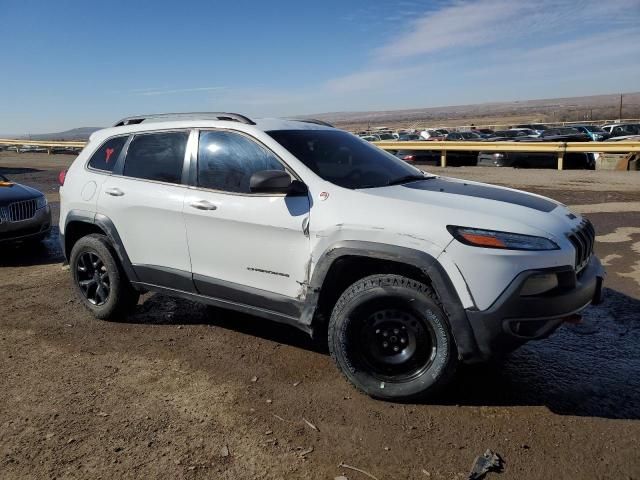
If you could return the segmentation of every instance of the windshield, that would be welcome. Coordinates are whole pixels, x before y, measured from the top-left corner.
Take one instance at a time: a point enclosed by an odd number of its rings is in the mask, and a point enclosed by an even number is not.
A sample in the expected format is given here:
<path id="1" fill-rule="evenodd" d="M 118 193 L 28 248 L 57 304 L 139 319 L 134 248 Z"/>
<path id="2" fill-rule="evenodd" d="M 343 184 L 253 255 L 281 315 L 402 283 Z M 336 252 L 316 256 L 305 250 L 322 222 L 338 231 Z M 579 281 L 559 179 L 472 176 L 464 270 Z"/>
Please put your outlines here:
<path id="1" fill-rule="evenodd" d="M 345 131 L 313 129 L 315 130 L 279 130 L 266 132 L 286 149 L 315 173 L 325 180 L 342 187 L 352 189 L 381 187 L 394 184 L 405 179 L 421 178 L 425 175 L 419 170 L 377 147 Z"/>
<path id="2" fill-rule="evenodd" d="M 583 128 L 588 131 L 591 132 L 603 132 L 605 131 L 601 128 L 597 126 L 585 126 L 581 128 Z"/>
<path id="3" fill-rule="evenodd" d="M 9 179 L 3 175 L 1 173 L 0 175 L 0 182 L 9 182 Z"/>

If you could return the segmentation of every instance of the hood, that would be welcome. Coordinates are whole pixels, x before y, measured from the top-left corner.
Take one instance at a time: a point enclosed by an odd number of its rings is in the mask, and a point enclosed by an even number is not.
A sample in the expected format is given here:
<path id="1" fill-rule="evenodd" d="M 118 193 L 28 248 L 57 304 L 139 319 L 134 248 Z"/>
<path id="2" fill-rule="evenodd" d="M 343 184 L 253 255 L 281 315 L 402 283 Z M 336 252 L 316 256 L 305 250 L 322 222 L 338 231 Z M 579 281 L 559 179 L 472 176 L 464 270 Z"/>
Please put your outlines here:
<path id="1" fill-rule="evenodd" d="M 406 203 L 407 210 L 415 210 L 410 206 L 416 207 L 426 214 L 436 214 L 441 221 L 449 224 L 535 235 L 548 234 L 554 236 L 562 235 L 580 221 L 579 216 L 572 215 L 564 205 L 541 196 L 513 189 L 443 177 L 434 177 L 397 186 L 371 189 L 361 191 L 382 199 L 394 199 Z M 395 216 L 402 209 L 394 208 Z"/>
<path id="2" fill-rule="evenodd" d="M 0 186 L 0 205 L 6 205 L 18 201 L 32 199 L 43 195 L 41 192 L 35 189 L 24 185 L 12 183 L 11 185 L 1 184 L 5 186 Z"/>

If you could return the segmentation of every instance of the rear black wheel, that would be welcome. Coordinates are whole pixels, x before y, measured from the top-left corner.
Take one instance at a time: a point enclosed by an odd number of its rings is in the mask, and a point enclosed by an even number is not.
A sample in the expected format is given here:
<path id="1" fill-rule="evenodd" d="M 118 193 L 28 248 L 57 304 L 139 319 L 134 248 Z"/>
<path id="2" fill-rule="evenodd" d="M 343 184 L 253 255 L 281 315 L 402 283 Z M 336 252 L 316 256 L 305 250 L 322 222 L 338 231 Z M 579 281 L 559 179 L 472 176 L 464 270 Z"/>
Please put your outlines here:
<path id="1" fill-rule="evenodd" d="M 78 240 L 72 250 L 69 263 L 72 274 L 74 287 L 83 304 L 99 319 L 113 319 L 125 314 L 137 304 L 140 295 L 131 285 L 118 262 L 117 258 L 106 236 L 98 234 L 91 234 Z"/>
<path id="2" fill-rule="evenodd" d="M 375 275 L 359 280 L 346 290 L 335 305 L 329 324 L 329 348 L 332 356 L 346 377 L 359 389 L 374 397 L 389 400 L 408 400 L 420 398 L 435 393 L 452 375 L 457 362 L 456 351 L 446 315 L 439 304 L 437 297 L 429 286 L 411 279 L 396 275 Z"/>
<path id="3" fill-rule="evenodd" d="M 103 261 L 98 254 L 92 251 L 86 251 L 79 256 L 76 268 L 77 282 L 82 292 L 89 303 L 96 306 L 101 306 L 105 304 L 108 299 L 111 288 L 111 282 L 108 271 Z"/>

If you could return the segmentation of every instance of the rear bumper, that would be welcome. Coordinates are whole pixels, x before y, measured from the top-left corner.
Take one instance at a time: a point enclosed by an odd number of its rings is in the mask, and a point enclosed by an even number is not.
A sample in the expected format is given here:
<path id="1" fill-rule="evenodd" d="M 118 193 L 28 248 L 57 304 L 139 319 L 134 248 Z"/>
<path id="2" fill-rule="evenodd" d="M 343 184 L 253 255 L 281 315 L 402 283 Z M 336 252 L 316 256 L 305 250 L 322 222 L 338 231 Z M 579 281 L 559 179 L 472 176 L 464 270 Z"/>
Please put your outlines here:
<path id="1" fill-rule="evenodd" d="M 510 351 L 528 341 L 547 337 L 562 323 L 565 318 L 579 312 L 590 304 L 602 302 L 602 286 L 605 273 L 597 257 L 593 256 L 578 277 L 572 267 L 559 267 L 525 271 L 518 275 L 488 310 L 483 311 L 467 310 L 467 314 L 478 348 L 478 356 L 470 360 L 484 360 L 500 352 Z M 522 296 L 521 291 L 525 283 L 532 275 L 555 273 L 559 281 L 559 286 L 550 292 L 533 296 Z"/>
<path id="2" fill-rule="evenodd" d="M 39 237 L 44 237 L 51 231 L 51 210 L 49 204 L 44 207 L 36 211 L 34 217 L 26 220 L 15 222 L 4 222 L 0 223 L 0 243 L 27 240 Z"/>

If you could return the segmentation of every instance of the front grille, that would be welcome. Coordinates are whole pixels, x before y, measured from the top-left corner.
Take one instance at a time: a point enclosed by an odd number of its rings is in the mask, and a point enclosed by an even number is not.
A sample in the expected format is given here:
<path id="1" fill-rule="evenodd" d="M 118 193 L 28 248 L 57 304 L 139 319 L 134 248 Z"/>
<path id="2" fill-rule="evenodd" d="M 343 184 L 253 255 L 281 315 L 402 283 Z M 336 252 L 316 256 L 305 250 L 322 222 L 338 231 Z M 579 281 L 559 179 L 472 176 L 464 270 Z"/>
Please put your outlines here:
<path id="1" fill-rule="evenodd" d="M 30 199 L 32 200 L 27 200 L 13 203 L 8 206 L 8 216 L 10 222 L 16 222 L 30 219 L 34 217 L 37 209 L 37 203 L 36 199 Z"/>
<path id="2" fill-rule="evenodd" d="M 569 239 L 573 245 L 576 251 L 575 260 L 575 267 L 576 273 L 580 273 L 587 265 L 592 255 L 595 241 L 595 230 L 590 221 L 585 219 L 573 232 L 569 234 Z"/>

